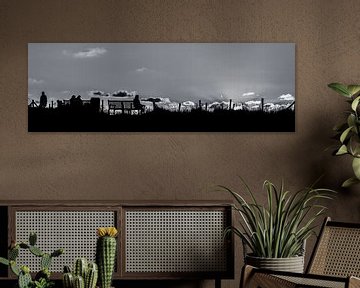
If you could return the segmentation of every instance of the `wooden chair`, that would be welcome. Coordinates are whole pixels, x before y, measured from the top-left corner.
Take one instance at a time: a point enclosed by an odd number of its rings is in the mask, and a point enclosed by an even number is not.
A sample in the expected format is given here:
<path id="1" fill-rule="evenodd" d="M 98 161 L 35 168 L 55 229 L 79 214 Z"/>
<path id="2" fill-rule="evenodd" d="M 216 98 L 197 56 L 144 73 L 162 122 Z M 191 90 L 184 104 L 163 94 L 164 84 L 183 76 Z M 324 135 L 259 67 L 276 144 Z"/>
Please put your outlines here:
<path id="1" fill-rule="evenodd" d="M 360 248 L 360 224 L 351 223 L 333 222 L 330 218 L 326 218 L 323 225 L 305 274 L 286 272 L 282 272 L 260 269 L 247 265 L 243 268 L 240 287 L 245 288 L 259 287 L 261 288 L 286 287 L 324 287 L 339 288 L 337 287 L 351 288 L 360 287 Z"/>

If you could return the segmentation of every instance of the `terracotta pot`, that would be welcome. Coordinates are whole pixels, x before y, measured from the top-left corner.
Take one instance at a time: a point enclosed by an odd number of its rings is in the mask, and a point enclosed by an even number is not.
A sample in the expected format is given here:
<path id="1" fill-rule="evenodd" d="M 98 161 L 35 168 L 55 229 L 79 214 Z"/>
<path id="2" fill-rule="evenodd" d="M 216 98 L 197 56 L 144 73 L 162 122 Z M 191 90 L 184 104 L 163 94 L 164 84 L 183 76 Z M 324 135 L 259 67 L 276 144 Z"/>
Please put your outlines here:
<path id="1" fill-rule="evenodd" d="M 252 266 L 260 268 L 278 271 L 282 271 L 302 273 L 304 272 L 304 256 L 298 256 L 286 258 L 269 258 L 257 257 L 249 255 L 246 255 L 245 259 L 245 263 Z"/>

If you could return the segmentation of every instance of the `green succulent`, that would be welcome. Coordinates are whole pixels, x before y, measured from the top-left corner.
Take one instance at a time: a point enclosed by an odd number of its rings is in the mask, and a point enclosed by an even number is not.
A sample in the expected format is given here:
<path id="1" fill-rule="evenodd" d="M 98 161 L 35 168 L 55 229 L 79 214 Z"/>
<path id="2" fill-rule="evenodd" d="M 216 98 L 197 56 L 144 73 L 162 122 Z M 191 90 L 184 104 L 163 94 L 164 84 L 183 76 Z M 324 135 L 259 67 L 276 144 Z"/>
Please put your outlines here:
<path id="1" fill-rule="evenodd" d="M 34 281 L 33 280 L 32 288 L 49 288 L 54 286 L 54 282 L 51 281 L 45 278 L 41 278 L 41 279 Z"/>
<path id="2" fill-rule="evenodd" d="M 352 185 L 360 183 L 360 113 L 360 85 L 346 85 L 339 83 L 332 83 L 327 86 L 342 96 L 346 97 L 351 109 L 347 113 L 347 117 L 346 122 L 339 124 L 332 129 L 337 133 L 336 137 L 340 142 L 337 148 L 334 152 L 334 155 L 338 156 L 345 155 L 350 155 L 352 158 L 352 167 L 354 176 L 350 178 L 343 182 L 342 187 L 348 187 Z"/>

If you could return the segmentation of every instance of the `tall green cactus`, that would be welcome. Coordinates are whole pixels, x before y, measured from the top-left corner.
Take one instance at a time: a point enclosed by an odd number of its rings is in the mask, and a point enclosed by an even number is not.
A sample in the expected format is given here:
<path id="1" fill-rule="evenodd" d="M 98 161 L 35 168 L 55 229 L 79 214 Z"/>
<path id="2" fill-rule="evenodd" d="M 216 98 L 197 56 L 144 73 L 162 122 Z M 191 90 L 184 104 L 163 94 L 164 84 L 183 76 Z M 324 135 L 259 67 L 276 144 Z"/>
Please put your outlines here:
<path id="1" fill-rule="evenodd" d="M 116 254 L 116 241 L 117 231 L 115 227 L 108 227 L 106 228 L 98 228 L 97 233 L 99 237 L 97 240 L 96 255 L 96 259 L 99 270 L 99 283 L 100 288 L 111 288 L 112 276 L 114 269 Z"/>

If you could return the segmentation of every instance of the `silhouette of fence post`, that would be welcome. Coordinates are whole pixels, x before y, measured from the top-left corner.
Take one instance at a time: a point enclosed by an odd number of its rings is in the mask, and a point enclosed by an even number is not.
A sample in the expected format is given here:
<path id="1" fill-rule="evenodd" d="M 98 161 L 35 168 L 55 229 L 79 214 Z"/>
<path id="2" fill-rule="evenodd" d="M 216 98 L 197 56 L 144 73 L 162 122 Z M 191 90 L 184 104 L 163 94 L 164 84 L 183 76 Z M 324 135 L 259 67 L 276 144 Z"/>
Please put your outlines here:
<path id="1" fill-rule="evenodd" d="M 178 112 L 182 111 L 181 110 L 181 103 L 179 103 L 178 108 Z"/>
<path id="2" fill-rule="evenodd" d="M 52 99 L 51 104 L 51 108 L 53 109 L 54 108 L 53 101 Z"/>
<path id="3" fill-rule="evenodd" d="M 199 102 L 199 109 L 202 110 L 202 104 L 200 99 Z"/>
<path id="4" fill-rule="evenodd" d="M 208 109 L 208 103 L 206 101 L 205 106 L 205 111 L 209 110 Z"/>
<path id="5" fill-rule="evenodd" d="M 261 111 L 264 112 L 264 98 L 261 98 Z"/>
<path id="6" fill-rule="evenodd" d="M 101 103 L 101 112 L 103 112 L 104 108 L 104 101 L 102 98 Z"/>
<path id="7" fill-rule="evenodd" d="M 229 108 L 227 109 L 232 110 L 232 99 L 230 99 L 229 102 Z"/>

